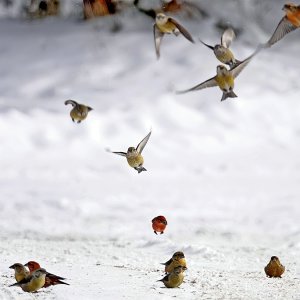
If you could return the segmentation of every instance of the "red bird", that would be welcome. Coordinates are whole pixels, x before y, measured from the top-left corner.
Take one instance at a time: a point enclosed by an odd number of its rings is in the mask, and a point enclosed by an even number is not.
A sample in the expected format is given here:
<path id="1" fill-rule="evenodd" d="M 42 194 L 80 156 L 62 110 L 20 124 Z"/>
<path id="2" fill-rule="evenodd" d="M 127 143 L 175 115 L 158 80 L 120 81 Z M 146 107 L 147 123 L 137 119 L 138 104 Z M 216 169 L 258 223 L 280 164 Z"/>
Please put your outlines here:
<path id="1" fill-rule="evenodd" d="M 154 231 L 155 234 L 157 234 L 157 232 L 160 232 L 160 234 L 163 234 L 165 229 L 167 225 L 167 221 L 165 217 L 163 216 L 159 216 L 155 217 L 152 221 L 152 227 Z"/>
<path id="2" fill-rule="evenodd" d="M 47 272 L 45 280 L 45 283 L 43 287 L 46 288 L 52 285 L 62 284 L 69 285 L 69 284 L 62 281 L 60 280 L 65 280 L 65 278 L 52 274 Z M 39 264 L 40 263 L 38 263 L 34 261 L 30 261 L 23 266 L 27 266 L 30 272 L 31 273 L 36 270 L 41 268 Z"/>

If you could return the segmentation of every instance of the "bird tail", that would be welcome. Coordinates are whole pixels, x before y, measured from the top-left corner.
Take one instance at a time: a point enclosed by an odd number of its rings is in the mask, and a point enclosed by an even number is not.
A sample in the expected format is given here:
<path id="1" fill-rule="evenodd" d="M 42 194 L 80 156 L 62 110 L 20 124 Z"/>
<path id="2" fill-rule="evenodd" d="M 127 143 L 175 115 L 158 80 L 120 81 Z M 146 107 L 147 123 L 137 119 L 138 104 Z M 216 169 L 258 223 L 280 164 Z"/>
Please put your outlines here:
<path id="1" fill-rule="evenodd" d="M 19 286 L 19 283 L 18 282 L 10 285 L 8 286 L 10 287 L 15 286 Z"/>
<path id="2" fill-rule="evenodd" d="M 59 280 L 54 284 L 60 284 L 71 285 L 67 283 L 60 280 Z"/>
<path id="3" fill-rule="evenodd" d="M 137 168 L 138 173 L 140 173 L 144 171 L 148 171 L 143 167 L 138 167 L 140 168 Z"/>
<path id="4" fill-rule="evenodd" d="M 238 96 L 236 95 L 232 90 L 228 92 L 223 92 L 223 94 L 221 100 L 222 101 L 226 100 L 228 98 L 234 98 Z"/>
<path id="5" fill-rule="evenodd" d="M 168 263 L 159 263 L 162 265 L 166 265 Z"/>

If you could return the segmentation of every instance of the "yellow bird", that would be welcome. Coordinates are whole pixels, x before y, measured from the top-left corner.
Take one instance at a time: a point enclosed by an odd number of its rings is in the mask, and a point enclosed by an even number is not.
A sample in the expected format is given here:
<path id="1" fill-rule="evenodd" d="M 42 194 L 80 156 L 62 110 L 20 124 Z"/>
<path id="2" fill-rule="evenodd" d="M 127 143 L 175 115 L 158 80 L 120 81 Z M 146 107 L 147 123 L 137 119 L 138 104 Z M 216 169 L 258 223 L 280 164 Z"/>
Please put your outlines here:
<path id="1" fill-rule="evenodd" d="M 167 261 L 166 263 L 162 263 L 164 266 L 165 264 L 165 272 L 167 273 L 171 273 L 176 267 L 181 266 L 186 267 L 186 261 L 184 253 L 180 251 L 178 251 L 173 254 L 172 258 Z"/>
<path id="2" fill-rule="evenodd" d="M 217 75 L 191 88 L 183 91 L 178 91 L 177 94 L 181 94 L 186 93 L 192 91 L 201 90 L 206 88 L 218 86 L 223 92 L 221 100 L 222 102 L 228 98 L 233 98 L 238 96 L 233 92 L 234 84 L 234 80 L 248 64 L 251 60 L 261 49 L 257 49 L 253 54 L 237 65 L 230 70 L 228 70 L 225 66 L 221 65 L 217 66 Z"/>
<path id="3" fill-rule="evenodd" d="M 14 275 L 17 282 L 19 282 L 28 276 L 30 273 L 23 264 L 19 263 L 16 263 L 9 267 L 10 269 L 14 269 L 15 273 Z"/>
<path id="4" fill-rule="evenodd" d="M 73 122 L 77 121 L 77 123 L 79 123 L 85 119 L 90 111 L 93 110 L 91 107 L 81 104 L 80 104 L 73 100 L 66 100 L 65 103 L 65 105 L 71 104 L 73 107 L 73 108 L 70 113 L 71 118 Z"/>
<path id="5" fill-rule="evenodd" d="M 156 16 L 154 25 L 153 26 L 154 39 L 156 52 L 157 59 L 159 59 L 160 55 L 160 46 L 162 39 L 165 34 L 173 34 L 177 36 L 181 33 L 183 36 L 191 42 L 194 43 L 194 41 L 190 33 L 181 25 L 175 20 L 173 18 L 169 17 L 162 13 L 158 13 Z"/>
<path id="6" fill-rule="evenodd" d="M 285 267 L 281 264 L 278 257 L 276 256 L 272 256 L 269 263 L 268 264 L 264 269 L 267 276 L 268 277 L 280 277 L 281 279 L 281 276 L 284 272 L 285 271 Z"/>
<path id="7" fill-rule="evenodd" d="M 37 291 L 44 286 L 47 272 L 45 269 L 41 268 L 33 272 L 28 276 L 19 282 L 9 286 L 20 286 L 24 292 L 35 292 Z"/>
<path id="8" fill-rule="evenodd" d="M 234 55 L 230 49 L 229 48 L 232 42 L 235 37 L 235 33 L 232 28 L 227 28 L 222 35 L 221 40 L 221 44 L 218 44 L 214 46 L 209 45 L 200 40 L 200 42 L 209 48 L 212 49 L 217 59 L 221 62 L 228 65 L 232 68 L 241 62 L 235 58 Z"/>
<path id="9" fill-rule="evenodd" d="M 167 288 L 174 288 L 179 287 L 182 283 L 184 279 L 184 273 L 183 273 L 187 268 L 184 266 L 177 266 L 172 272 L 166 275 L 163 279 L 157 281 L 162 281 Z"/>
<path id="10" fill-rule="evenodd" d="M 141 154 L 149 139 L 152 132 L 151 130 L 146 137 L 136 146 L 138 147 L 129 147 L 126 154 L 126 152 L 113 152 L 109 150 L 108 151 L 112 153 L 120 155 L 126 157 L 128 163 L 130 167 L 134 168 L 136 170 L 140 173 L 143 171 L 148 171 L 143 167 L 144 161 L 143 157 Z"/>
<path id="11" fill-rule="evenodd" d="M 270 47 L 277 42 L 282 39 L 285 35 L 294 30 L 300 27 L 300 5 L 296 5 L 291 3 L 287 4 L 285 4 L 282 9 L 283 10 L 285 11 L 286 15 L 282 18 L 268 42 L 263 46 L 267 47 Z"/>

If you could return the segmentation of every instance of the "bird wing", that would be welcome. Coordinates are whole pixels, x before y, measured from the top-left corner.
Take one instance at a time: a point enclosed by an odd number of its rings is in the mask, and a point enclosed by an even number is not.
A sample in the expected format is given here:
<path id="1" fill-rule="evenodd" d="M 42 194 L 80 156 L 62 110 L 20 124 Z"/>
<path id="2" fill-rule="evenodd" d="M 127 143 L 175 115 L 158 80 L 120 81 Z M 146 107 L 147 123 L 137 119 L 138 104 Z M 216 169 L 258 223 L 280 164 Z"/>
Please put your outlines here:
<path id="1" fill-rule="evenodd" d="M 160 263 L 163 265 L 167 266 L 171 264 L 173 260 L 171 259 L 173 258 L 169 259 L 166 263 Z"/>
<path id="2" fill-rule="evenodd" d="M 70 99 L 65 101 L 65 105 L 71 104 L 74 108 L 78 103 L 75 101 Z"/>
<path id="3" fill-rule="evenodd" d="M 109 151 L 109 152 L 122 156 L 126 157 L 127 154 L 124 152 L 117 152 Z"/>
<path id="4" fill-rule="evenodd" d="M 205 43 L 200 39 L 198 40 L 204 45 L 213 50 L 214 50 L 214 47 Z"/>
<path id="5" fill-rule="evenodd" d="M 288 17 L 284 17 L 279 23 L 273 34 L 269 40 L 266 44 L 267 47 L 271 47 L 274 44 L 280 40 L 287 34 L 292 31 L 296 29 L 297 27 L 290 22 L 287 18 Z"/>
<path id="6" fill-rule="evenodd" d="M 234 38 L 236 37 L 235 34 L 234 30 L 231 28 L 227 28 L 229 29 L 226 29 L 222 35 L 221 40 L 221 45 L 225 47 L 225 48 L 229 48 Z"/>
<path id="7" fill-rule="evenodd" d="M 156 54 L 158 60 L 160 57 L 160 47 L 162 39 L 164 35 L 165 34 L 161 32 L 156 25 L 155 23 L 153 26 L 153 29 L 154 39 Z"/>
<path id="8" fill-rule="evenodd" d="M 232 76 L 235 78 L 240 74 L 242 70 L 246 67 L 254 56 L 260 52 L 262 48 L 258 46 L 254 53 L 244 60 L 242 61 L 230 70 L 232 72 Z"/>
<path id="9" fill-rule="evenodd" d="M 152 132 L 151 130 L 144 139 L 138 144 L 136 148 L 137 152 L 141 154 L 149 139 Z"/>
<path id="10" fill-rule="evenodd" d="M 30 282 L 32 280 L 33 276 L 31 274 L 29 275 L 20 281 L 10 286 L 18 285 L 19 287 L 21 284 L 25 284 Z"/>
<path id="11" fill-rule="evenodd" d="M 170 17 L 168 20 L 176 26 L 179 31 L 180 31 L 182 35 L 183 34 L 185 38 L 187 38 L 190 42 L 195 43 L 190 33 L 181 25 L 174 19 Z"/>
<path id="12" fill-rule="evenodd" d="M 213 87 L 217 86 L 217 81 L 216 83 L 215 77 L 213 77 L 189 89 L 181 91 L 178 91 L 175 93 L 179 94 L 183 94 L 191 91 L 200 90 L 206 88 Z"/>

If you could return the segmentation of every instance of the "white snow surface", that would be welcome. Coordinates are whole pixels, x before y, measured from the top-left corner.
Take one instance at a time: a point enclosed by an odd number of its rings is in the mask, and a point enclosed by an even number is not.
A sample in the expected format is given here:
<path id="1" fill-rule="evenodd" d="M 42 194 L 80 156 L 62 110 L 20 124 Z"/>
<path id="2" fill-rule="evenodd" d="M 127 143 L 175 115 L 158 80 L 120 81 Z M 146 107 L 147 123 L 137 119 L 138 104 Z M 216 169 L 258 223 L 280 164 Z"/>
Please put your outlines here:
<path id="1" fill-rule="evenodd" d="M 292 32 L 272 49 L 260 52 L 236 80 L 235 91 L 239 97 L 221 102 L 221 90 L 213 88 L 178 96 L 174 91 L 188 88 L 215 75 L 218 62 L 211 51 L 199 43 L 191 44 L 182 37 L 167 36 L 163 40 L 160 60 L 156 62 L 152 32 L 152 20 L 134 14 L 138 20 L 127 18 L 121 31 L 112 32 L 113 20 L 105 19 L 83 23 L 73 19 L 50 19 L 38 21 L 0 19 L 0 186 L 1 190 L 0 205 L 0 299 L 289 299 L 300 299 L 300 164 L 299 31 Z M 24 263 L 35 259 L 50 272 L 66 277 L 70 286 L 61 285 L 43 290 L 35 294 L 26 294 L 18 287 L 7 287 L 14 282 L 12 271 L 7 267 L 16 262 Z M 179 289 L 166 289 L 158 280 L 164 276 L 162 262 L 168 260 L 175 251 L 184 251 L 188 266 L 184 282 Z M 153 133 L 144 151 L 146 172 L 139 174 L 128 166 L 124 158 L 109 153 L 104 150 L 126 151 L 129 146 L 135 146 L 152 129 Z M 182 21 L 196 39 L 200 37 L 210 43 L 218 43 L 220 34 L 214 30 L 211 21 Z M 73 99 L 95 108 L 86 120 L 79 124 L 73 124 L 69 116 L 70 106 L 64 106 L 65 99 Z M 267 39 L 249 42 L 245 30 L 232 46 L 238 59 L 243 59 L 253 52 L 257 44 Z M 267 279 L 263 269 L 273 254 L 279 256 L 286 269 L 282 279 Z M 151 219 L 164 214 L 169 222 L 165 234 L 157 236 L 152 232 Z"/>

